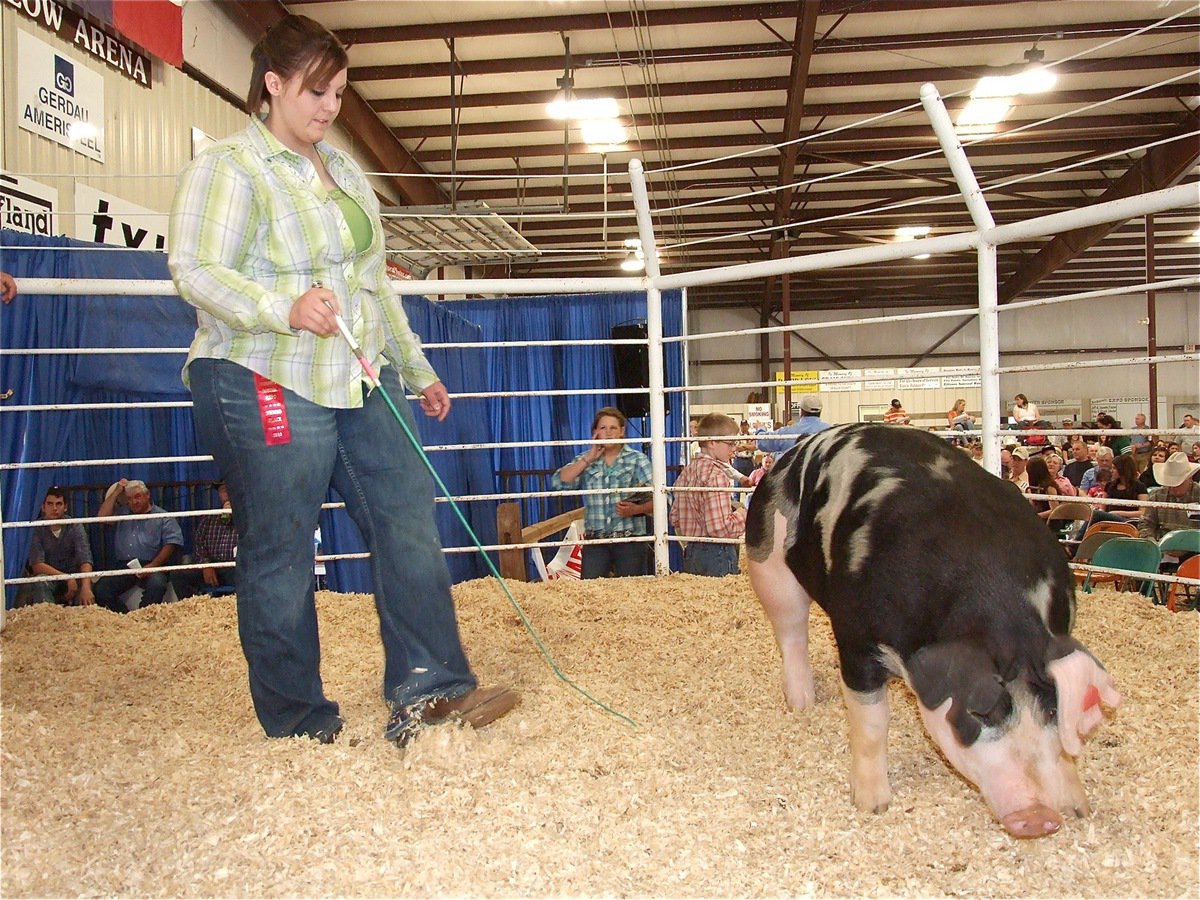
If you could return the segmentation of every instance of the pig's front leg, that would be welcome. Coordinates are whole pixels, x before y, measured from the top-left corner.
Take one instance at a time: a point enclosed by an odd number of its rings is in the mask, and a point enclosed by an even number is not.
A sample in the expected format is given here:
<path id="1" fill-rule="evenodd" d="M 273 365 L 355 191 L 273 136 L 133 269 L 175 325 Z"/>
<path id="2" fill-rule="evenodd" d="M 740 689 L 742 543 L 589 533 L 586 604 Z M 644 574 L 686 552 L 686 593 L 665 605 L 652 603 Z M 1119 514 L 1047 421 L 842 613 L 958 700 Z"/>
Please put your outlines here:
<path id="1" fill-rule="evenodd" d="M 780 514 L 775 513 L 774 544 L 768 557 L 760 562 L 748 561 L 748 572 L 751 583 L 770 622 L 782 657 L 784 697 L 789 707 L 796 710 L 806 709 L 815 703 L 815 692 L 808 645 L 809 612 L 812 601 L 784 560 L 783 541 L 786 534 L 786 522 Z"/>
<path id="2" fill-rule="evenodd" d="M 853 691 L 842 682 L 842 691 L 849 719 L 850 771 L 850 782 L 853 800 L 857 808 L 865 812 L 881 813 L 887 810 L 892 796 L 887 771 L 887 739 L 889 723 L 889 707 L 885 688 L 865 693 Z"/>

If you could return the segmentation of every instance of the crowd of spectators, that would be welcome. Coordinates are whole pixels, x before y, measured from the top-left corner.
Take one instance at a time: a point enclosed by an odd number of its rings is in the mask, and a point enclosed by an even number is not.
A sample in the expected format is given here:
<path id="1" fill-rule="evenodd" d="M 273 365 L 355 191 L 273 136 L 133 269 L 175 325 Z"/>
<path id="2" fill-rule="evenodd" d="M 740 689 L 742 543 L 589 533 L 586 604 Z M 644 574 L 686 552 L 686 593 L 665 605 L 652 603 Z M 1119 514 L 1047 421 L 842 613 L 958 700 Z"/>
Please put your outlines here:
<path id="1" fill-rule="evenodd" d="M 77 577 L 22 586 L 15 605 L 46 601 L 76 606 L 97 603 L 117 612 L 126 612 L 125 591 L 133 586 L 142 587 L 140 606 L 163 602 L 168 583 L 178 598 L 232 590 L 235 560 L 237 537 L 223 484 L 213 483 L 227 513 L 198 520 L 192 542 L 192 558 L 182 557 L 184 540 L 175 518 L 138 518 L 167 512 L 152 503 L 145 483 L 123 479 L 113 485 L 97 512 L 98 516 L 133 515 L 133 520 L 108 522 L 110 558 L 94 566 L 85 528 L 78 524 L 56 525 L 68 506 L 62 488 L 50 488 L 41 511 L 47 525 L 34 528 L 26 574 Z M 1105 434 L 1123 427 L 1113 417 L 1100 413 L 1093 422 L 1064 421 L 1062 430 L 1073 430 L 1065 441 L 1051 435 L 1040 445 L 1017 433 L 1006 439 L 1000 452 L 1001 477 L 1028 494 L 1037 514 L 1050 521 L 1052 509 L 1071 497 L 1142 501 L 1158 496 L 1179 503 L 1200 504 L 1200 439 L 1186 444 L 1173 439 L 1196 427 L 1196 418 L 1187 415 L 1178 429 L 1166 429 L 1161 437 L 1148 431 L 1143 414 L 1135 415 L 1134 428 L 1145 432 L 1131 436 Z M 803 437 L 826 429 L 820 395 L 804 394 L 798 402 L 798 417 L 751 434 L 747 421 L 736 423 L 724 416 L 710 416 L 689 423 L 694 443 L 685 445 L 684 464 L 689 470 L 675 483 L 730 487 L 730 494 L 679 494 L 672 499 L 671 522 L 681 536 L 740 537 L 745 522 L 736 491 L 755 488 L 777 459 Z M 640 465 L 623 467 L 622 487 L 639 489 L 623 496 L 588 495 L 587 536 L 606 538 L 650 533 L 649 461 L 640 453 L 618 444 L 595 445 L 556 473 L 555 486 L 611 487 L 611 479 L 580 477 L 616 471 L 618 460 L 635 459 Z M 1091 521 L 1131 521 L 1145 538 L 1156 539 L 1171 529 L 1200 527 L 1185 511 L 1111 503 L 1096 506 Z M 583 577 L 607 574 L 649 574 L 649 545 L 615 543 L 592 549 Z M 931 430 L 958 432 L 945 438 L 983 464 L 977 420 L 959 399 L 946 414 L 946 425 Z M 710 575 L 736 570 L 736 557 L 727 558 L 733 545 L 693 543 L 684 568 Z M 617 440 L 625 435 L 619 411 L 607 407 L 598 413 L 593 436 Z M 1024 395 L 1017 394 L 1013 420 L 1053 428 Z M 899 399 L 893 400 L 882 420 L 889 425 L 913 424 Z M 159 574 L 155 569 L 182 561 L 203 567 Z M 130 568 L 129 574 L 88 577 L 93 568 Z M 630 565 L 616 565 L 623 552 L 628 552 Z"/>

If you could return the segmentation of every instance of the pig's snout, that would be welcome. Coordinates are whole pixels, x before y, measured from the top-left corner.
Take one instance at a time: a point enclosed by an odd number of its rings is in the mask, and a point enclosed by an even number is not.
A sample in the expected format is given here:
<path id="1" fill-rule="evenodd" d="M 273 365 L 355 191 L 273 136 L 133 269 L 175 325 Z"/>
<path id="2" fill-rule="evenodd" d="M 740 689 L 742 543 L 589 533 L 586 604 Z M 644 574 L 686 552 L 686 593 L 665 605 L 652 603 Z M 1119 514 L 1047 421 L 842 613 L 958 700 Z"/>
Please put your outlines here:
<path id="1" fill-rule="evenodd" d="M 1008 832 L 1017 838 L 1031 838 L 1045 836 L 1057 832 L 1062 824 L 1062 819 L 1056 811 L 1040 803 L 1036 803 L 1028 807 L 1003 816 L 1002 823 Z"/>

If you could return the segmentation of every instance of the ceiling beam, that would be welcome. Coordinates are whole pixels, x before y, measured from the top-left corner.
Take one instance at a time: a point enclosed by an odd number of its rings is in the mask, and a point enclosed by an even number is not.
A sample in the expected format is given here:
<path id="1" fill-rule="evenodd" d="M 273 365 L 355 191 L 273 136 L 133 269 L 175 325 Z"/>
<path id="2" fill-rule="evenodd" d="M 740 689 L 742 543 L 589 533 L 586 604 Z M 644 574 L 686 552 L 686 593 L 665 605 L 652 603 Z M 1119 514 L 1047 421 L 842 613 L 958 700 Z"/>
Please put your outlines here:
<path id="1" fill-rule="evenodd" d="M 1039 152 L 1038 145 L 1069 140 L 1110 142 L 1119 138 L 1133 140 L 1139 137 L 1152 138 L 1160 131 L 1162 114 L 1126 114 L 1119 116 L 1064 119 L 1035 130 L 1019 131 L 1027 122 L 1000 123 L 985 143 L 972 145 L 972 152 L 983 147 L 1000 148 L 1000 152 Z M 809 132 L 811 139 L 799 144 L 793 143 L 782 149 L 791 151 L 793 168 L 797 158 L 820 159 L 820 151 L 842 145 L 874 148 L 874 152 L 917 152 L 938 148 L 936 136 L 928 125 L 850 129 L 834 132 Z M 454 154 L 458 161 L 502 160 L 562 156 L 563 144 L 539 143 L 535 144 L 478 146 L 458 150 L 456 155 L 449 148 L 427 150 L 416 156 L 422 164 L 449 162 Z M 716 148 L 766 146 L 786 143 L 790 140 L 785 133 L 752 131 L 728 134 L 710 134 L 671 138 L 670 152 Z M 631 140 L 624 143 L 620 152 L 638 155 L 645 160 L 660 151 L 655 141 L 638 142 Z M 585 142 L 567 144 L 566 153 L 579 156 L 599 156 Z M 1012 144 L 1018 140 L 1028 150 L 1016 151 Z M 1013 140 L 1005 137 L 1014 132 Z"/>
<path id="2" fill-rule="evenodd" d="M 771 19 L 793 18 L 797 13 L 796 2 L 770 3 L 724 3 L 708 6 L 666 9 L 649 6 L 637 12 L 615 10 L 611 12 L 565 14 L 537 17 L 504 17 L 482 20 L 340 29 L 335 32 L 343 42 L 350 45 L 523 34 L 580 32 L 590 30 L 633 29 Z M 1017 0 L 851 0 L 821 0 L 821 14 L 837 15 L 851 12 L 862 13 L 1005 5 Z"/>
<path id="3" fill-rule="evenodd" d="M 1182 125 L 1172 135 L 1181 139 L 1152 148 L 1095 202 L 1106 202 L 1170 187 L 1181 181 L 1200 159 L 1200 138 L 1196 133 L 1200 125 L 1200 110 L 1194 109 L 1185 115 Z M 1124 223 L 1112 222 L 1077 229 L 1059 234 L 1037 253 L 1025 261 L 1017 272 L 1004 281 L 999 290 L 999 302 L 1004 303 L 1011 301 L 1093 245 Z"/>
<path id="4" fill-rule="evenodd" d="M 932 67 L 896 70 L 874 70 L 839 72 L 809 76 L 809 89 L 856 87 L 885 84 L 919 84 L 929 81 L 943 85 L 976 80 L 984 76 L 1014 75 L 1023 68 L 1023 63 L 1002 66 Z M 1055 67 L 1060 76 L 1109 72 L 1126 72 L 1142 69 L 1193 69 L 1200 65 L 1200 53 L 1141 54 L 1137 56 L 1063 61 Z M 788 91 L 788 77 L 764 77 L 672 82 L 653 85 L 653 97 L 683 97 L 707 94 Z M 543 107 L 554 98 L 555 88 L 549 86 L 543 90 L 477 93 L 466 92 L 454 98 L 459 108 L 533 105 Z M 370 104 L 379 113 L 445 109 L 450 107 L 452 100 L 444 91 L 433 95 L 373 99 Z M 646 99 L 650 90 L 645 84 L 615 84 L 610 86 L 575 89 L 575 96 L 585 98 L 610 95 L 615 91 L 628 99 Z"/>
<path id="5" fill-rule="evenodd" d="M 428 174 L 352 86 L 348 86 L 342 96 L 342 106 L 337 122 L 349 135 L 363 154 L 382 171 L 424 176 Z M 262 3 L 257 0 L 233 0 L 223 6 L 241 18 L 241 25 L 257 40 L 275 24 L 288 14 L 288 10 L 277 0 Z M 423 177 L 411 178 L 392 177 L 387 179 L 403 202 L 414 205 L 437 205 L 447 201 L 433 179 Z"/>
<path id="6" fill-rule="evenodd" d="M 1045 38 L 1045 26 L 1033 26 L 964 31 L 930 32 L 842 39 L 829 37 L 813 48 L 817 55 L 852 52 L 894 52 L 932 48 L 949 48 L 1000 43 L 1022 43 Z M 572 60 L 576 69 L 663 64 L 694 64 L 787 56 L 793 51 L 785 41 L 763 43 L 711 45 L 665 49 L 609 50 L 590 53 L 572 52 Z M 540 72 L 561 72 L 564 62 L 562 54 L 536 57 L 525 56 L 456 61 L 461 75 L 470 76 Z M 405 81 L 417 78 L 445 78 L 448 62 L 352 66 L 349 71 L 350 82 L 385 80 Z M 1054 38 L 1060 40 L 1096 39 L 1125 36 L 1155 25 L 1155 20 L 1132 20 L 1119 22 L 1085 23 L 1057 26 Z M 1200 29 L 1200 17 L 1181 17 L 1155 29 L 1157 34 L 1191 34 Z"/>
<path id="7" fill-rule="evenodd" d="M 634 113 L 620 117 L 624 125 L 634 128 L 652 128 L 655 122 L 664 126 L 699 125 L 726 122 L 754 121 L 765 122 L 785 119 L 787 105 L 671 111 L 660 113 L 652 120 L 648 114 Z M 562 122 L 542 116 L 534 118 L 458 123 L 458 137 L 486 135 L 509 135 L 521 133 L 549 132 L 561 136 Z M 888 113 L 898 108 L 895 100 L 805 104 L 805 118 L 864 117 Z M 1012 106 L 1087 105 L 1107 101 L 1120 93 L 1116 88 L 1051 92 L 1034 96 L 1019 96 L 1012 98 Z M 401 140 L 450 138 L 453 130 L 449 123 L 393 126 L 391 130 Z M 1174 84 L 1160 85 L 1140 93 L 1138 99 L 1170 99 L 1195 97 L 1195 84 L 1182 81 Z M 964 107 L 970 98 L 964 95 L 945 98 L 944 105 L 952 112 Z"/>

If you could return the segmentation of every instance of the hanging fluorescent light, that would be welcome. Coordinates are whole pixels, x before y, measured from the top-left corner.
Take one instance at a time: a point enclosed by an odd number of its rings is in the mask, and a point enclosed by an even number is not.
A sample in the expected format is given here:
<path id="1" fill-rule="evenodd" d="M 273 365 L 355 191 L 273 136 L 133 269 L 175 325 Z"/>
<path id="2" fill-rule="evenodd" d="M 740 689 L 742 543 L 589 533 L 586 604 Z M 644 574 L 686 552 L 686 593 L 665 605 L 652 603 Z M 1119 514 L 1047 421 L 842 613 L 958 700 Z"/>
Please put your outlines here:
<path id="1" fill-rule="evenodd" d="M 547 105 L 546 112 L 549 117 L 558 120 L 613 119 L 620 113 L 616 99 L 609 97 L 587 98 L 572 97 L 569 99 L 560 92 L 551 103 Z"/>

